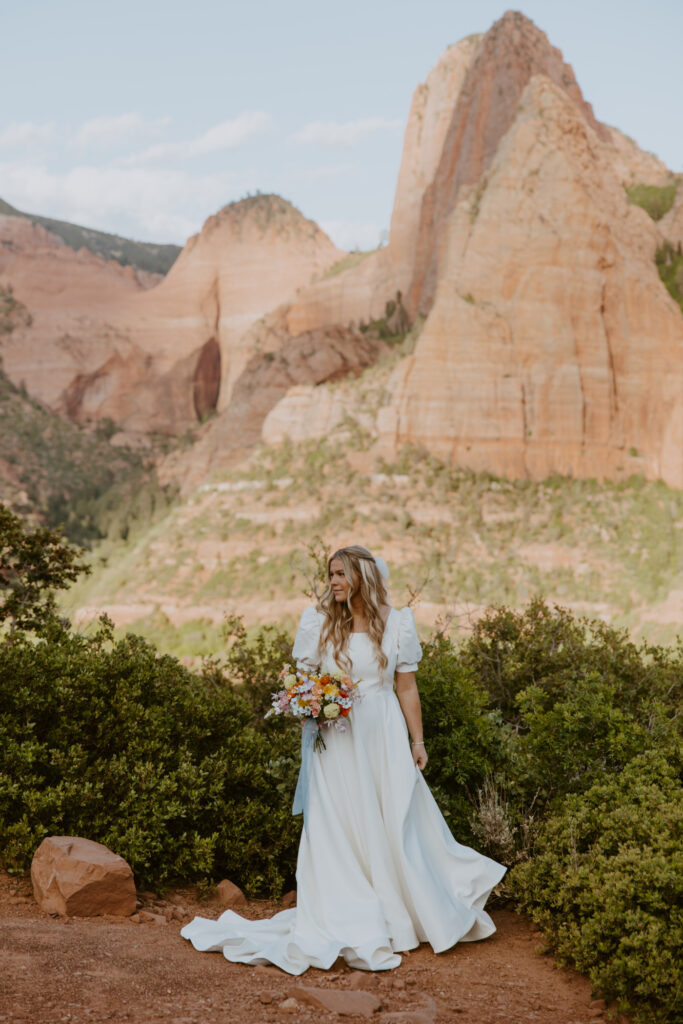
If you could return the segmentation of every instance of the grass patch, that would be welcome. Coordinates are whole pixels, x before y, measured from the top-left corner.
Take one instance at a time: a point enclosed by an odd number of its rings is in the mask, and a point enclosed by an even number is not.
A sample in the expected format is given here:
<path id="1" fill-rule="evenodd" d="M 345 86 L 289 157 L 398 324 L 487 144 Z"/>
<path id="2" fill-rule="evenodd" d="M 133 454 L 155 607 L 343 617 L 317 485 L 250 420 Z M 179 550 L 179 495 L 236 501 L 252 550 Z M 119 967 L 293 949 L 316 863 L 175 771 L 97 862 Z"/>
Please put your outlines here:
<path id="1" fill-rule="evenodd" d="M 335 263 L 323 274 L 321 279 L 324 280 L 334 277 L 360 264 L 369 256 L 378 250 L 374 249 L 365 251 L 359 250 L 355 250 L 347 254 Z"/>
<path id="2" fill-rule="evenodd" d="M 678 180 L 666 186 L 656 186 L 641 184 L 636 184 L 625 187 L 628 200 L 631 204 L 639 206 L 646 211 L 654 221 L 660 220 L 672 207 L 675 200 L 678 184 Z"/>

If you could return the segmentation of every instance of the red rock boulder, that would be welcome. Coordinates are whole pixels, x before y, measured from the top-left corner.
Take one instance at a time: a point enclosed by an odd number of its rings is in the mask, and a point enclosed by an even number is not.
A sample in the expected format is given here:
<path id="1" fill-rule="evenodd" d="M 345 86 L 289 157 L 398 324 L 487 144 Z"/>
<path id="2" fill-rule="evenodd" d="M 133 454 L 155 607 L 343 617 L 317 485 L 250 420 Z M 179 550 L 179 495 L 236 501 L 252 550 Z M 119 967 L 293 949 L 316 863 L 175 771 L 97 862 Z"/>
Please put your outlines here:
<path id="1" fill-rule="evenodd" d="M 126 861 L 102 844 L 80 837 L 52 836 L 46 838 L 37 849 L 31 865 L 31 877 L 35 899 L 41 909 L 47 912 L 76 916 L 93 916 L 107 914 L 126 916 L 133 914 L 136 908 L 136 892 L 132 870 Z"/>

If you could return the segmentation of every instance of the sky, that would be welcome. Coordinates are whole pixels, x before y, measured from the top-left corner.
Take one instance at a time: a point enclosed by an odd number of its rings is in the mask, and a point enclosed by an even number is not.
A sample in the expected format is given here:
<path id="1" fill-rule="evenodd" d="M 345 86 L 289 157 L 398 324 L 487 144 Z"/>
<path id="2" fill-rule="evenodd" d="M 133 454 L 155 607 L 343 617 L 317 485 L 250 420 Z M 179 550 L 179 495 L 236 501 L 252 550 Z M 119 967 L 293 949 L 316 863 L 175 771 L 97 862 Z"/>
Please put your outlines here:
<path id="1" fill-rule="evenodd" d="M 3 45 L 0 65 L 0 197 L 20 209 L 147 241 L 183 243 L 219 207 L 257 191 L 279 193 L 322 226 L 341 248 L 374 248 L 386 238 L 411 95 L 447 47 L 470 33 L 486 31 L 509 7 L 494 0 L 219 0 L 121 0 L 107 5 L 96 0 L 0 0 Z M 532 19 L 569 62 L 598 119 L 621 129 L 679 173 L 683 168 L 680 98 L 683 93 L 683 0 L 527 0 L 518 9 Z"/>

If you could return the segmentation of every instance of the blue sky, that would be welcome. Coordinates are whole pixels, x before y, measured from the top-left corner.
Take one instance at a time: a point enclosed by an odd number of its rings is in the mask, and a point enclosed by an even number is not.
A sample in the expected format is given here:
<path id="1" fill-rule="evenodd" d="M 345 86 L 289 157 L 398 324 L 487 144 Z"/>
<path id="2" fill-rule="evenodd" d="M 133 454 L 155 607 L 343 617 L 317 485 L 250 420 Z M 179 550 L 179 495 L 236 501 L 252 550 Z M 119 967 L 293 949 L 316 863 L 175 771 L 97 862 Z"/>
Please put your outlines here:
<path id="1" fill-rule="evenodd" d="M 0 118 L 0 197 L 20 208 L 147 240 L 181 243 L 222 205 L 257 190 L 279 192 L 324 227 L 341 247 L 373 248 L 388 227 L 405 123 L 413 91 L 448 45 L 473 32 L 485 31 L 509 6 L 492 0 L 287 0 L 246 0 L 242 2 L 123 0 L 107 5 L 94 0 L 24 0 L 3 7 L 0 88 L 4 101 Z M 674 171 L 683 171 L 680 98 L 683 93 L 683 2 L 679 0 L 571 0 L 528 0 L 520 7 L 564 54 L 599 119 L 616 126 L 659 155 Z"/>

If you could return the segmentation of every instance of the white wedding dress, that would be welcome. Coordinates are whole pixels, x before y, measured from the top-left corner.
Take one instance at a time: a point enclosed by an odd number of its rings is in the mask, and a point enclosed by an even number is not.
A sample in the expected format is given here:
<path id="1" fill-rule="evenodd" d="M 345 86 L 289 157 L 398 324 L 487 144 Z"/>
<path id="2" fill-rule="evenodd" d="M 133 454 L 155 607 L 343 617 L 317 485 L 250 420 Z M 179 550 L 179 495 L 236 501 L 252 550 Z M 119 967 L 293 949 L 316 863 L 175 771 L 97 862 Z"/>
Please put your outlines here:
<path id="1" fill-rule="evenodd" d="M 484 907 L 491 890 L 503 876 L 507 868 L 455 841 L 420 771 L 413 764 L 405 721 L 392 682 L 395 671 L 415 671 L 422 654 L 410 608 L 389 613 L 382 645 L 389 660 L 384 683 L 367 633 L 351 633 L 348 651 L 362 696 L 346 721 L 348 731 L 324 730 L 326 749 L 312 755 L 297 867 L 297 905 L 265 920 L 249 921 L 228 909 L 216 921 L 197 917 L 180 931 L 200 951 L 221 951 L 228 960 L 253 964 L 271 963 L 296 976 L 311 966 L 328 970 L 340 954 L 354 969 L 383 970 L 399 966 L 401 953 L 427 940 L 438 953 L 460 941 L 482 940 L 496 930 Z M 322 617 L 312 606 L 303 612 L 292 653 L 299 666 L 332 671 L 338 667 L 327 652 L 321 662 L 316 653 Z"/>

